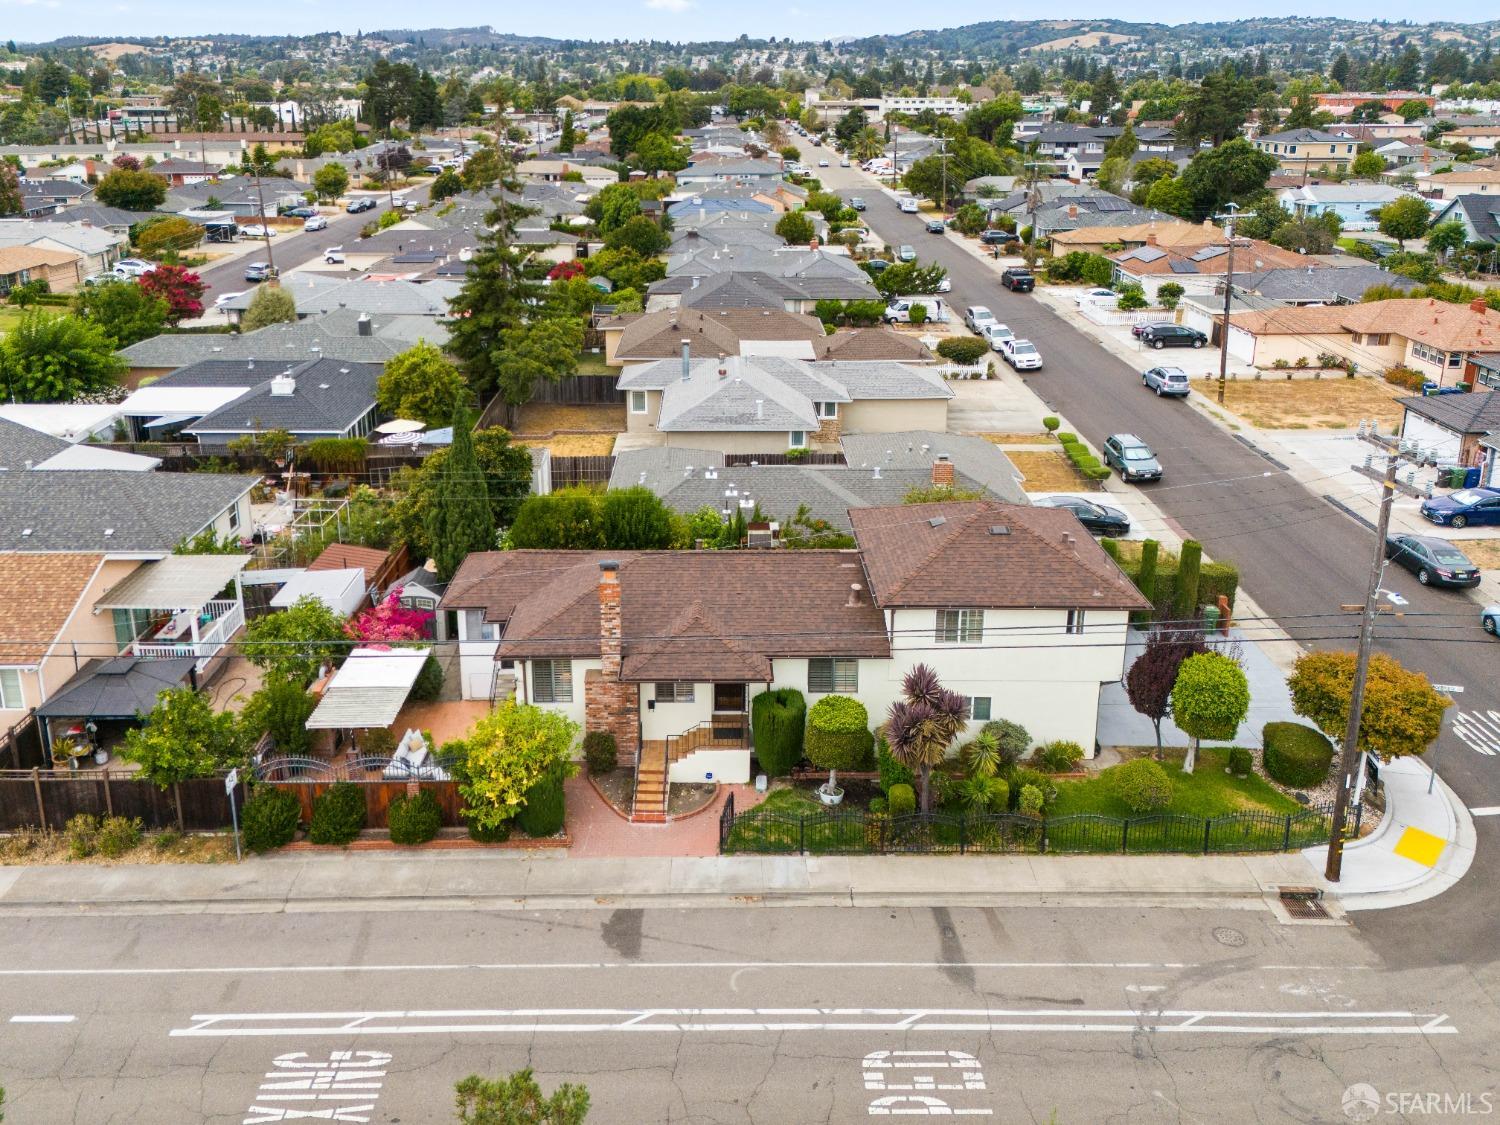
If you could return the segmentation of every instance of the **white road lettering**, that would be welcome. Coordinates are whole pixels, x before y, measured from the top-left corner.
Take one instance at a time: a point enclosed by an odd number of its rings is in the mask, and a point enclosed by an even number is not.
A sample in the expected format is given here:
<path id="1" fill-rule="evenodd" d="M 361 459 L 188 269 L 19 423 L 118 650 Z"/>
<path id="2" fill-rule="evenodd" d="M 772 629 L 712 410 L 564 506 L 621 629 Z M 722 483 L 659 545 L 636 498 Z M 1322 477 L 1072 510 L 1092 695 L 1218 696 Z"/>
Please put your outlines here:
<path id="1" fill-rule="evenodd" d="M 301 1120 L 316 1120 L 365 1123 L 370 1122 L 392 1055 L 377 1051 L 336 1051 L 323 1058 L 314 1059 L 304 1052 L 291 1052 L 276 1057 L 241 1125 L 256 1125 Z"/>
<path id="2" fill-rule="evenodd" d="M 877 1050 L 866 1055 L 863 1061 L 863 1078 L 866 1091 L 882 1094 L 868 1104 L 868 1116 L 989 1116 L 994 1112 L 989 1108 L 952 1106 L 951 1094 L 970 1095 L 987 1090 L 979 1060 L 968 1052 L 953 1050 Z"/>
<path id="3" fill-rule="evenodd" d="M 15 1015 L 11 1017 L 9 1022 L 13 1024 L 24 1024 L 28 1023 L 45 1024 L 62 1024 L 74 1022 L 76 1018 L 74 1015 L 39 1015 Z"/>

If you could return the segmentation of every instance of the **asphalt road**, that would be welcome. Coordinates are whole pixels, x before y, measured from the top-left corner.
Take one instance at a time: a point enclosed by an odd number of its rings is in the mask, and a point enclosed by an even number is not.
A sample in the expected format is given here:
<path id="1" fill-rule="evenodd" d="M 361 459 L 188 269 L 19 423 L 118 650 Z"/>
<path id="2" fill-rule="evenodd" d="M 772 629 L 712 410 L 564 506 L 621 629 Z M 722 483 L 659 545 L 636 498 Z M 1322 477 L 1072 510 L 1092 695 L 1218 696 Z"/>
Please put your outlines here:
<path id="1" fill-rule="evenodd" d="M 506 914 L 446 913 L 7 918 L 0 944 L 0 1083 L 8 1089 L 7 1122 L 224 1123 L 318 1119 L 421 1123 L 449 1121 L 453 1083 L 473 1072 L 494 1076 L 532 1065 L 547 1088 L 564 1080 L 587 1084 L 598 1123 L 860 1121 L 928 1097 L 988 1120 L 1077 1122 L 1341 1121 L 1344 1090 L 1359 1082 L 1389 1093 L 1492 1094 L 1490 1042 L 1498 1027 L 1494 1004 L 1463 966 L 1415 970 L 1382 959 L 1349 927 L 1282 927 L 1265 910 L 1081 909 L 741 909 L 687 911 L 592 910 Z"/>
<path id="2" fill-rule="evenodd" d="M 1159 398 L 1141 387 L 1139 373 L 1031 296 L 1001 288 L 998 271 L 957 244 L 959 236 L 925 233 L 926 215 L 905 214 L 860 171 L 839 166 L 816 169 L 828 189 L 866 199 L 865 224 L 889 244 L 912 243 L 922 259 L 946 266 L 954 287 L 946 299 L 958 318 L 967 305 L 985 305 L 1017 334 L 1038 344 L 1046 368 L 1026 377 L 1029 385 L 1097 448 L 1111 433 L 1132 432 L 1152 446 L 1167 469 L 1163 482 L 1144 488 L 1177 530 L 1202 542 L 1207 553 L 1238 565 L 1244 590 L 1290 635 L 1310 647 L 1353 647 L 1358 621 L 1339 606 L 1363 602 L 1374 545 L 1374 531 L 1328 505 L 1315 485 L 1309 488 L 1182 401 Z M 1382 584 L 1408 599 L 1405 619 L 1381 618 L 1376 648 L 1427 674 L 1433 682 L 1465 687 L 1447 718 L 1433 757 L 1442 776 L 1471 808 L 1500 806 L 1500 756 L 1483 755 L 1451 732 L 1454 712 L 1500 712 L 1500 680 L 1495 671 L 1500 648 L 1479 629 L 1478 604 L 1466 592 L 1424 589 L 1409 572 L 1391 567 Z M 1395 944 L 1405 940 L 1416 917 L 1448 938 L 1429 950 L 1434 963 L 1456 955 L 1476 964 L 1500 959 L 1500 935 L 1490 923 L 1500 825 L 1488 818 L 1478 820 L 1480 855 L 1460 888 L 1416 909 L 1382 912 L 1359 924 Z M 800 142 L 809 164 L 828 153 Z"/>

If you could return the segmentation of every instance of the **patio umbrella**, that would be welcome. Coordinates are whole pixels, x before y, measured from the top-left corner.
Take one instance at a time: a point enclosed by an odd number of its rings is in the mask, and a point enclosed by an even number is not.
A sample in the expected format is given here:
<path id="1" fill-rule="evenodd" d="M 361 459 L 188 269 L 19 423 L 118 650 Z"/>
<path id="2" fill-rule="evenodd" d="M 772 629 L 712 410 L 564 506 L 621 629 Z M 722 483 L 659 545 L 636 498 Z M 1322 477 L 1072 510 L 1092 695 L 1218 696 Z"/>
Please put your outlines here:
<path id="1" fill-rule="evenodd" d="M 377 444 L 381 446 L 417 446 L 420 442 L 423 435 L 419 432 L 412 431 L 390 434 L 379 439 Z"/>
<path id="2" fill-rule="evenodd" d="M 390 435 L 403 434 L 421 431 L 426 428 L 425 424 L 419 421 L 407 419 L 394 419 L 375 427 L 375 432 Z"/>

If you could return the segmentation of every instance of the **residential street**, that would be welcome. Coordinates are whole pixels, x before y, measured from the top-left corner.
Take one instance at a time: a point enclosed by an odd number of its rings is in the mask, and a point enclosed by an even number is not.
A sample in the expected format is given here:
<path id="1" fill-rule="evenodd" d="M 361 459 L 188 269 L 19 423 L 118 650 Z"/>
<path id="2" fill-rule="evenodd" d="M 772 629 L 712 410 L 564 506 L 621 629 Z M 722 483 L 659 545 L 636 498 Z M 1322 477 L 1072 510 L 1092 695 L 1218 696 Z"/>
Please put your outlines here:
<path id="1" fill-rule="evenodd" d="M 956 319 L 969 304 L 987 305 L 999 320 L 1038 346 L 1047 366 L 1026 381 L 1095 448 L 1115 432 L 1132 432 L 1152 446 L 1166 467 L 1166 480 L 1145 490 L 1183 535 L 1201 540 L 1207 553 L 1238 565 L 1244 589 L 1288 634 L 1310 646 L 1352 647 L 1357 619 L 1339 606 L 1363 601 L 1374 534 L 1186 403 L 1158 398 L 1142 388 L 1138 373 L 1031 296 L 1013 294 L 999 286 L 998 271 L 959 245 L 956 233 L 941 237 L 924 232 L 925 215 L 901 214 L 892 198 L 856 168 L 817 168 L 828 189 L 866 199 L 865 223 L 888 244 L 912 243 L 922 258 L 947 267 L 954 287 L 947 299 Z M 1427 590 L 1404 570 L 1389 568 L 1382 584 L 1407 598 L 1406 619 L 1381 618 L 1377 646 L 1440 683 L 1465 687 L 1433 753 L 1439 771 L 1470 808 L 1500 806 L 1498 758 L 1478 751 L 1451 733 L 1453 712 L 1500 711 L 1500 687 L 1494 674 L 1495 642 L 1480 632 L 1477 603 L 1462 591 Z M 1488 817 L 1476 820 L 1480 846 L 1474 869 L 1460 887 L 1429 904 L 1363 917 L 1359 923 L 1377 942 L 1406 943 L 1419 910 L 1422 926 L 1448 936 L 1430 955 L 1440 961 L 1451 948 L 1500 956 L 1500 935 L 1485 921 L 1499 869 L 1494 856 L 1500 828 Z M 810 163 L 827 152 L 798 141 Z"/>
<path id="2" fill-rule="evenodd" d="M 1084 910 L 947 908 L 606 910 L 487 914 L 444 912 L 8 919 L 0 952 L 9 1119 L 21 1122 L 447 1121 L 453 1083 L 472 1072 L 495 1075 L 532 1065 L 546 1088 L 566 1079 L 588 1085 L 598 1122 L 800 1122 L 857 1120 L 913 1106 L 880 1099 L 918 1095 L 994 1121 L 1217 1121 L 1227 1106 L 1257 1106 L 1257 1121 L 1340 1121 L 1345 1088 L 1366 1081 L 1385 1091 L 1484 1093 L 1497 1012 L 1470 968 L 1377 954 L 1356 931 L 1340 926 L 1284 927 L 1263 910 L 1102 908 Z M 889 1060 L 877 1052 L 924 1052 Z"/>

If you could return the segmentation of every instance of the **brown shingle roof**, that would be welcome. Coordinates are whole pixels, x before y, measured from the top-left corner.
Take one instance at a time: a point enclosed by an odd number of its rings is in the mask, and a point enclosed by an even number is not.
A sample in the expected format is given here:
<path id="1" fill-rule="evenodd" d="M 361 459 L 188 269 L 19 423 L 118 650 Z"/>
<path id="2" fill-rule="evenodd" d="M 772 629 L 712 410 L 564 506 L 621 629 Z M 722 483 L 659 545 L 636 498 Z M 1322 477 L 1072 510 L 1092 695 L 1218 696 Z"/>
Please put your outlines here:
<path id="1" fill-rule="evenodd" d="M 623 644 L 622 678 L 633 682 L 659 679 L 768 681 L 773 657 L 890 655 L 881 611 L 866 596 L 858 606 L 847 606 L 850 584 L 863 581 L 857 555 L 846 551 L 740 551 L 582 552 L 521 550 L 470 555 L 459 568 L 442 602 L 445 609 L 483 608 L 487 620 L 506 622 L 498 654 L 500 658 L 597 657 L 600 653 L 598 596 L 599 562 L 609 558 L 619 563 Z"/>
<path id="2" fill-rule="evenodd" d="M 1159 246 L 1160 256 L 1143 257 L 1142 252 L 1149 247 L 1139 247 L 1116 252 L 1106 256 L 1133 275 L 1175 275 L 1181 273 L 1205 275 L 1225 273 L 1228 255 L 1223 253 L 1210 256 L 1203 252 L 1213 246 L 1222 245 L 1222 241 L 1201 247 L 1186 245 L 1181 247 Z M 1251 239 L 1235 244 L 1235 262 L 1238 269 L 1296 268 L 1307 264 L 1305 256 L 1281 248 L 1267 242 Z"/>
<path id="3" fill-rule="evenodd" d="M 902 334 L 887 328 L 867 327 L 839 330 L 815 347 L 815 356 L 821 360 L 862 360 L 873 361 L 886 360 L 925 363 L 933 362 L 934 357 L 919 338 Z"/>
<path id="4" fill-rule="evenodd" d="M 1072 515 L 1064 510 L 981 501 L 953 502 L 850 510 L 850 517 L 876 601 L 881 607 L 1077 608 L 1145 609 L 1150 605 Z"/>
<path id="5" fill-rule="evenodd" d="M 1118 242 L 1128 245 L 1147 242 L 1148 236 L 1154 236 L 1158 245 L 1164 248 L 1179 247 L 1196 247 L 1224 243 L 1224 231 L 1211 223 L 1195 224 L 1179 221 L 1154 221 L 1127 225 L 1087 227 L 1051 233 L 1050 237 L 1054 244 L 1066 245 Z"/>
<path id="6" fill-rule="evenodd" d="M 10 274 L 42 266 L 65 265 L 79 261 L 83 256 L 76 252 L 29 245 L 18 245 L 0 248 L 0 275 Z"/>
<path id="7" fill-rule="evenodd" d="M 367 585 L 376 584 L 382 570 L 389 562 L 391 557 L 388 551 L 347 544 L 336 543 L 328 546 L 306 569 L 315 571 L 359 568 L 364 571 Z"/>
<path id="8" fill-rule="evenodd" d="M 682 340 L 688 339 L 693 358 L 715 358 L 721 354 L 739 355 L 741 341 L 789 341 L 806 340 L 815 347 L 826 337 L 821 322 L 812 316 L 776 310 L 735 308 L 707 311 L 677 308 L 639 316 L 624 327 L 615 355 L 620 360 L 650 360 L 680 356 Z M 616 326 L 607 322 L 605 328 Z"/>
<path id="9" fill-rule="evenodd" d="M 104 559 L 101 554 L 15 553 L 0 556 L 0 664 L 32 664 L 42 659 L 72 612 Z"/>
<path id="10" fill-rule="evenodd" d="M 1287 308 L 1235 314 L 1233 323 L 1256 335 L 1271 335 L 1354 332 L 1389 333 L 1447 351 L 1482 351 L 1500 346 L 1500 312 L 1483 307 L 1445 302 L 1428 297 L 1384 300 L 1345 306 Z"/>

